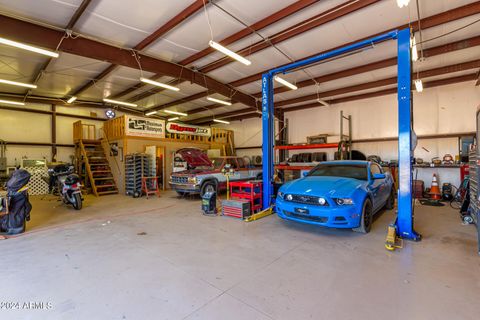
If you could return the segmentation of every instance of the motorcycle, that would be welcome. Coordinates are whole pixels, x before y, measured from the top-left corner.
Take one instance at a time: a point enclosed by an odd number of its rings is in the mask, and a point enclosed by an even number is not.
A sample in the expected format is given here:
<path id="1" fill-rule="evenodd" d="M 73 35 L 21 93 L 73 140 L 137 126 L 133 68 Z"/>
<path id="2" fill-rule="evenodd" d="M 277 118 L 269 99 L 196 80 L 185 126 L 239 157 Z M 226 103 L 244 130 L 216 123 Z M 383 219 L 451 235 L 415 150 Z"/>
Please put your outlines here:
<path id="1" fill-rule="evenodd" d="M 62 201 L 66 204 L 72 204 L 75 210 L 80 210 L 82 207 L 82 203 L 83 199 L 81 193 L 81 189 L 80 177 L 74 173 L 74 169 L 73 165 L 63 164 L 58 164 L 48 169 L 49 179 L 49 189 L 50 193 L 57 194 L 61 197 Z"/>

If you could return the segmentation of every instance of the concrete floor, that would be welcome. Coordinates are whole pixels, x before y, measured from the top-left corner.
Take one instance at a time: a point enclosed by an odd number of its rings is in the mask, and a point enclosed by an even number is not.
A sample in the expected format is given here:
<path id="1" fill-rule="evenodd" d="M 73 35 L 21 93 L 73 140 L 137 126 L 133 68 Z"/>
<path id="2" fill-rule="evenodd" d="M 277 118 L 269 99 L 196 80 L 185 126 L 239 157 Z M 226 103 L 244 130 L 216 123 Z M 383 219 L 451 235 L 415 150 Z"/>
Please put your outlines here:
<path id="1" fill-rule="evenodd" d="M 402 250 L 389 252 L 384 249 L 386 227 L 393 218 L 393 212 L 385 212 L 378 217 L 370 234 L 362 235 L 348 231 L 326 229 L 282 221 L 274 215 L 249 224 L 228 217 L 205 217 L 200 212 L 198 199 L 177 199 L 174 193 L 166 192 L 160 198 L 134 199 L 119 195 L 100 198 L 88 197 L 83 210 L 79 212 L 61 205 L 51 198 L 32 199 L 34 210 L 26 235 L 1 241 L 0 319 L 142 319 L 383 319 L 480 319 L 480 258 L 477 254 L 475 227 L 462 225 L 456 212 L 448 207 L 417 207 L 416 226 L 425 238 L 421 243 L 407 242 Z M 25 308 L 24 302 L 44 302 L 43 308 L 18 310 L 9 308 Z M 15 303 L 8 307 L 5 302 Z"/>

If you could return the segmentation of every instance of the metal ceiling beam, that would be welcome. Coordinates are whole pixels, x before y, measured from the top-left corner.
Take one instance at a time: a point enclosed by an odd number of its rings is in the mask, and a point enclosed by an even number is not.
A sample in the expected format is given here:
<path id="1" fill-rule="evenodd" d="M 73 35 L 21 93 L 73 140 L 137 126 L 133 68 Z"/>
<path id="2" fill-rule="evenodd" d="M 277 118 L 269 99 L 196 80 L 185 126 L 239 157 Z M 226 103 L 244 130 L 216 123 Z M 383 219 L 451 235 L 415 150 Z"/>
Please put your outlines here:
<path id="1" fill-rule="evenodd" d="M 136 51 L 141 51 L 177 26 L 185 20 L 194 14 L 198 11 L 203 8 L 204 3 L 203 0 L 197 0 L 189 6 L 183 10 L 155 31 L 140 42 L 132 49 Z M 72 96 L 77 96 L 91 87 L 97 82 L 101 81 L 104 78 L 114 70 L 115 70 L 118 65 L 112 64 L 95 77 L 93 80 L 90 80 L 72 94 Z M 211 0 L 205 0 L 205 3 L 207 3 Z"/>
<path id="2" fill-rule="evenodd" d="M 377 88 L 382 86 L 395 85 L 398 77 L 392 77 L 385 79 L 379 80 L 341 88 L 322 92 L 308 95 L 287 100 L 276 102 L 275 107 L 285 106 L 317 99 L 317 97 L 324 98 L 345 94 Z M 426 78 L 478 68 L 480 67 L 480 59 L 472 61 L 423 71 L 418 73 L 418 78 Z M 201 121 L 205 121 L 212 118 L 212 116 L 192 120 L 191 123 L 198 123 Z M 225 113 L 215 115 L 216 118 L 222 119 Z M 238 112 L 248 112 L 250 109 L 242 109 Z M 413 80 L 417 79 L 417 74 L 415 73 L 412 77 Z M 315 105 L 319 105 L 319 102 L 309 104 Z M 286 110 L 286 107 L 281 109 Z"/>
<path id="3" fill-rule="evenodd" d="M 393 66 L 397 65 L 397 60 L 395 56 L 394 58 L 386 59 L 361 66 L 332 73 L 317 77 L 315 79 L 318 83 L 322 83 L 371 71 Z M 470 38 L 435 47 L 424 49 L 423 53 L 425 58 L 473 47 L 480 45 L 480 36 Z M 222 107 L 224 105 L 215 104 L 197 108 L 188 111 L 189 116 L 190 115 L 215 109 Z M 307 86 L 313 85 L 316 83 L 310 79 L 296 83 L 297 87 L 301 88 Z M 274 90 L 275 94 L 291 90 L 285 87 L 279 87 Z M 179 103 L 172 102 L 171 103 L 163 105 L 165 108 Z M 260 98 L 262 92 L 259 92 L 253 95 Z M 199 93 L 195 99 L 203 97 L 203 93 Z"/>
<path id="4" fill-rule="evenodd" d="M 335 104 L 354 101 L 393 94 L 397 93 L 397 88 L 391 88 L 369 93 L 345 97 L 330 100 L 326 100 L 331 104 Z M 430 88 L 463 82 L 472 81 L 476 79 L 476 73 L 466 75 L 433 81 L 425 82 L 424 84 L 424 88 Z M 303 105 L 286 108 L 282 108 L 283 112 L 289 112 L 302 110 L 314 108 L 325 107 L 317 103 L 309 103 Z M 232 121 L 242 120 L 251 118 L 262 117 L 258 113 L 249 111 L 249 112 L 244 114 L 240 116 L 236 116 L 223 118 L 218 118 L 223 120 Z M 210 121 L 206 121 L 198 124 L 205 125 L 213 123 L 213 122 L 210 118 Z"/>
<path id="5" fill-rule="evenodd" d="M 345 94 L 357 91 L 367 90 L 378 87 L 396 84 L 397 77 L 392 77 L 390 78 L 374 81 L 337 89 L 321 92 L 303 96 L 281 101 L 276 102 L 274 106 L 279 107 L 294 104 L 311 100 L 316 100 L 317 98 L 323 98 Z M 421 79 L 436 76 L 479 68 L 480 66 L 480 59 L 472 61 L 446 66 L 422 71 L 412 74 L 412 80 L 419 78 Z"/>
<path id="6" fill-rule="evenodd" d="M 255 53 L 292 38 L 315 28 L 362 9 L 380 1 L 381 0 L 350 0 L 324 12 L 318 14 L 302 22 L 296 24 L 271 36 L 269 36 L 267 41 L 263 40 L 237 51 L 238 54 L 245 56 Z M 224 57 L 199 69 L 203 72 L 209 72 L 226 65 L 234 61 L 229 57 Z"/>
<path id="7" fill-rule="evenodd" d="M 441 25 L 453 21 L 480 13 L 480 1 L 476 1 L 476 2 L 449 10 L 420 20 L 423 30 Z M 462 49 L 462 46 L 474 46 L 468 41 L 470 40 L 478 45 L 479 38 L 475 37 L 475 38 L 464 40 L 465 42 L 460 41 L 450 44 L 450 47 L 447 46 L 443 47 L 442 46 L 436 47 L 436 51 L 431 51 L 432 56 L 445 52 Z M 262 74 L 269 71 L 269 69 L 255 74 L 229 83 L 232 87 L 238 87 L 253 82 L 261 80 Z M 381 34 L 387 33 L 393 30 L 400 30 L 408 27 L 408 24 L 389 29 L 383 31 L 363 38 L 328 49 L 323 51 L 323 53 L 367 39 L 368 39 Z M 177 101 L 169 102 L 173 105 L 198 99 L 193 96 L 189 96 Z M 418 31 L 418 21 L 412 21 L 411 26 L 414 31 Z M 301 60 L 310 58 L 318 54 L 319 53 L 298 59 Z M 154 108 L 162 109 L 164 105 L 161 105 Z M 203 96 L 207 96 L 207 92 L 203 92 Z M 199 92 L 196 97 L 202 97 Z M 285 64 L 277 67 L 285 66 Z"/>
<path id="8" fill-rule="evenodd" d="M 320 0 L 299 0 L 294 3 L 243 29 L 235 33 L 220 41 L 219 43 L 225 46 L 227 46 L 242 39 L 283 19 L 294 14 L 319 1 Z M 202 58 L 215 51 L 214 49 L 208 46 L 201 51 L 186 58 L 178 63 L 182 65 L 187 65 Z M 137 101 L 145 98 L 153 94 L 163 91 L 162 89 L 158 88 L 146 92 L 142 92 L 128 100 L 133 101 Z M 128 94 L 136 90 L 145 86 L 146 84 L 140 82 L 133 86 L 116 95 L 117 98 Z M 158 79 L 161 75 L 156 74 L 151 79 Z"/>
<path id="9" fill-rule="evenodd" d="M 71 30 L 90 4 L 92 0 L 83 0 L 82 2 L 73 15 L 65 28 L 67 30 Z M 34 77 L 32 77 L 31 83 L 36 84 L 37 84 L 40 79 L 47 69 L 48 67 L 54 59 L 52 58 L 48 58 L 46 62 L 41 66 L 38 72 L 37 71 Z M 25 93 L 25 97 L 26 97 L 30 94 L 32 90 L 28 89 Z"/>
<path id="10" fill-rule="evenodd" d="M 221 82 L 201 73 L 177 64 L 165 61 L 141 54 L 137 54 L 142 62 L 142 69 L 149 72 L 160 73 L 169 76 L 187 80 L 231 98 L 233 101 L 240 102 L 257 110 L 257 99 L 249 95 L 239 91 Z M 120 48 L 94 40 L 85 38 L 79 36 L 74 38 L 64 39 L 59 47 L 59 51 L 107 62 L 136 69 L 140 68 L 135 58 L 132 54 L 131 50 Z M 10 17 L 0 15 L 0 34 L 4 37 L 23 42 L 55 50 L 64 33 L 60 31 Z"/>

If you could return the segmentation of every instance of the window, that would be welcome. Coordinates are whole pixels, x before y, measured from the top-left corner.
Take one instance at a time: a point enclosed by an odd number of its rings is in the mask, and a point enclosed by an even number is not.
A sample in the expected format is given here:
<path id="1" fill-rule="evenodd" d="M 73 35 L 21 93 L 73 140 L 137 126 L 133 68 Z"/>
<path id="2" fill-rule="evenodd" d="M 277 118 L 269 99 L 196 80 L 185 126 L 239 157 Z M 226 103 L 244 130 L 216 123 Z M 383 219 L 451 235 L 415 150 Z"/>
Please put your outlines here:
<path id="1" fill-rule="evenodd" d="M 333 164 L 327 165 L 321 164 L 309 172 L 308 176 L 328 176 L 339 177 L 352 178 L 362 180 L 368 180 L 367 173 L 367 169 L 366 165 L 331 165 Z"/>
<path id="2" fill-rule="evenodd" d="M 239 168 L 245 168 L 245 164 L 243 159 L 241 158 L 237 158 L 237 160 Z"/>
<path id="3" fill-rule="evenodd" d="M 236 159 L 232 158 L 228 158 L 227 160 L 226 158 L 226 164 L 230 164 L 233 169 L 238 169 L 238 165 Z"/>
<path id="4" fill-rule="evenodd" d="M 372 163 L 370 169 L 371 167 L 371 173 L 372 175 L 377 174 L 383 173 L 382 172 L 382 170 L 378 164 Z"/>

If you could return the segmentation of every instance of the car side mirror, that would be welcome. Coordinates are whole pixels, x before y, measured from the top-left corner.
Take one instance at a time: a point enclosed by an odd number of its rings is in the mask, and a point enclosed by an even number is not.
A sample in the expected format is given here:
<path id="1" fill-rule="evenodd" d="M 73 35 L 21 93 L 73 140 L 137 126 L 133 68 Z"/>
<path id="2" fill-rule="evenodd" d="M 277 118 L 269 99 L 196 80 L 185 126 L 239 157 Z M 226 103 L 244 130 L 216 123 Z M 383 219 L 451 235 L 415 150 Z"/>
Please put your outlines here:
<path id="1" fill-rule="evenodd" d="M 309 172 L 310 171 L 303 171 L 302 173 L 302 177 L 307 177 Z"/>
<path id="2" fill-rule="evenodd" d="M 374 180 L 381 179 L 385 179 L 386 177 L 386 175 L 382 173 L 375 173 L 377 174 L 373 174 L 373 178 Z"/>

